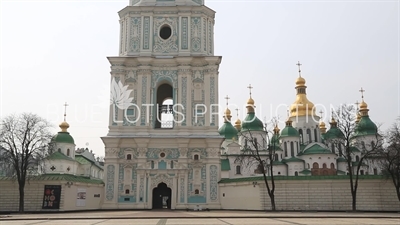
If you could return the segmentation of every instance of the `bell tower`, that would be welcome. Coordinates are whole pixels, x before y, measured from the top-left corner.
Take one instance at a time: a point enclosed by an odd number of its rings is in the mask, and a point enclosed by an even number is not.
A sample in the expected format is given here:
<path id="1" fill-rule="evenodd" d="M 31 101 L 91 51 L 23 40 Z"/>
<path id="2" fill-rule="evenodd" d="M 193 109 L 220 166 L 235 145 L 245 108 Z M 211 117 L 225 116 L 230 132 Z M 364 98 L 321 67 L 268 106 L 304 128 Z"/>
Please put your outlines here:
<path id="1" fill-rule="evenodd" d="M 214 56 L 214 25 L 215 11 L 205 6 L 203 0 L 130 0 L 129 5 L 119 12 L 120 35 L 118 56 L 108 58 L 111 65 L 111 99 L 108 135 L 102 138 L 105 146 L 106 171 L 111 171 L 106 179 L 106 208 L 121 207 L 119 200 L 128 198 L 125 193 L 135 192 L 134 200 L 139 208 L 152 208 L 152 188 L 158 187 L 161 179 L 172 191 L 172 196 L 164 196 L 172 199 L 169 208 L 186 208 L 185 204 L 205 204 L 209 208 L 219 208 L 218 185 L 220 167 L 219 150 L 222 140 L 218 132 L 218 71 L 221 60 L 221 56 Z M 131 180 L 127 181 L 122 174 L 129 170 Z M 126 186 L 136 190 L 123 190 Z M 131 161 L 126 161 L 128 153 Z"/>

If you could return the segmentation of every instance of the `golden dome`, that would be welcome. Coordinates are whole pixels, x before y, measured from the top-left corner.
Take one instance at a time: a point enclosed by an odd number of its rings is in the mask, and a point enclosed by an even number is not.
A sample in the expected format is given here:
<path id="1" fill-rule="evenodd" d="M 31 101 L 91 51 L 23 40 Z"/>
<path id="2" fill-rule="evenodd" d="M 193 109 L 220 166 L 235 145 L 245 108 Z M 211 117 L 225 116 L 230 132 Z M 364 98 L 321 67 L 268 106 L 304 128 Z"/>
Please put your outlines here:
<path id="1" fill-rule="evenodd" d="M 255 101 L 254 103 L 254 100 L 250 97 L 247 102 L 248 105 L 254 105 Z"/>
<path id="2" fill-rule="evenodd" d="M 274 134 L 279 134 L 280 130 L 277 124 L 276 124 L 273 130 L 274 132 Z"/>
<path id="3" fill-rule="evenodd" d="M 368 106 L 364 101 L 364 99 L 360 104 L 360 110 L 367 109 L 368 107 Z"/>
<path id="4" fill-rule="evenodd" d="M 238 118 L 235 122 L 234 128 L 235 127 L 239 132 L 241 129 L 241 120 L 239 119 Z"/>
<path id="5" fill-rule="evenodd" d="M 358 111 L 356 119 L 356 121 L 354 122 L 358 123 L 361 119 L 361 115 Z"/>
<path id="6" fill-rule="evenodd" d="M 225 115 L 224 116 L 227 121 L 230 121 L 232 116 L 231 115 L 231 110 L 230 112 L 229 108 L 227 108 L 224 113 Z"/>
<path id="7" fill-rule="evenodd" d="M 324 133 L 322 134 L 326 133 L 327 128 L 326 128 L 325 124 L 321 119 L 321 121 L 319 125 L 319 126 L 321 133 Z"/>
<path id="8" fill-rule="evenodd" d="M 68 127 L 69 129 L 69 124 L 65 121 L 64 121 L 58 126 L 60 127 L 62 132 L 67 132 Z"/>
<path id="9" fill-rule="evenodd" d="M 306 81 L 305 80 L 303 77 L 299 76 L 296 80 L 296 86 L 304 86 Z"/>
<path id="10" fill-rule="evenodd" d="M 291 105 L 290 109 L 291 117 L 304 116 L 316 116 L 314 105 L 314 104 L 307 99 L 306 92 L 305 79 L 300 76 L 299 76 L 297 80 L 296 81 L 296 85 L 295 89 L 297 90 L 297 93 L 295 102 Z"/>
<path id="11" fill-rule="evenodd" d="M 315 112 L 314 104 L 308 100 L 305 94 L 298 94 L 295 101 L 291 106 L 290 109 L 291 115 L 292 117 L 301 116 L 314 116 L 316 115 Z"/>
<path id="12" fill-rule="evenodd" d="M 255 111 L 255 107 L 254 105 L 255 101 L 250 97 L 247 102 L 247 106 L 246 106 L 248 114 L 249 113 L 251 113 Z"/>

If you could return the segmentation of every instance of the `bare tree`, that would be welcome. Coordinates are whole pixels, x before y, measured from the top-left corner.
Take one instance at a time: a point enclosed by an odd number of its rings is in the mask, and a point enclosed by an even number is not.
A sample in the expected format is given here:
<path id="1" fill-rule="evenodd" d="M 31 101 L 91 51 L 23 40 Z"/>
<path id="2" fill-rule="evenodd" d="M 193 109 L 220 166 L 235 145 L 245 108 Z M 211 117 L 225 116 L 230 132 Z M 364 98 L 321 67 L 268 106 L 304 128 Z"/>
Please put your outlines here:
<path id="1" fill-rule="evenodd" d="M 24 212 L 24 190 L 26 182 L 32 170 L 38 169 L 38 165 L 44 158 L 47 154 L 47 152 L 51 138 L 50 125 L 46 120 L 32 113 L 24 113 L 20 115 L 12 115 L 7 117 L 2 120 L 0 130 L 0 146 L 3 150 L 3 152 L 1 160 L 12 167 L 14 177 L 18 181 L 19 189 L 19 212 Z"/>
<path id="2" fill-rule="evenodd" d="M 244 140 L 245 144 L 242 148 L 241 154 L 237 157 L 236 162 L 238 162 L 242 165 L 246 167 L 253 168 L 257 168 L 257 171 L 262 174 L 264 182 L 266 186 L 268 194 L 270 198 L 271 206 L 271 210 L 274 211 L 276 210 L 275 197 L 275 183 L 273 170 L 273 166 L 275 159 L 275 151 L 279 148 L 278 144 L 279 134 L 279 130 L 275 131 L 274 136 L 270 140 L 266 124 L 264 127 L 263 135 L 259 135 L 255 136 L 252 131 L 248 130 L 242 130 L 239 134 Z M 260 138 L 260 141 L 257 139 Z"/>
<path id="3" fill-rule="evenodd" d="M 350 185 L 352 198 L 352 210 L 356 212 L 356 207 L 357 191 L 359 182 L 360 169 L 365 166 L 365 160 L 375 157 L 382 142 L 381 141 L 376 126 L 374 134 L 370 133 L 364 134 L 375 140 L 367 143 L 371 144 L 366 144 L 363 135 L 360 135 L 357 119 L 358 112 L 354 105 L 348 104 L 344 104 L 337 109 L 333 116 L 336 120 L 333 126 L 337 126 L 339 131 L 335 137 L 328 142 L 335 145 L 337 150 L 339 149 L 338 155 L 344 158 L 346 162 Z M 342 151 L 342 146 L 345 151 Z M 363 116 L 368 116 L 368 114 Z"/>
<path id="4" fill-rule="evenodd" d="M 400 200 L 400 118 L 398 118 L 396 122 L 389 129 L 386 135 L 386 140 L 388 145 L 386 147 L 380 154 L 380 164 L 382 171 L 386 174 L 390 176 L 395 187 L 396 192 L 399 202 Z"/>

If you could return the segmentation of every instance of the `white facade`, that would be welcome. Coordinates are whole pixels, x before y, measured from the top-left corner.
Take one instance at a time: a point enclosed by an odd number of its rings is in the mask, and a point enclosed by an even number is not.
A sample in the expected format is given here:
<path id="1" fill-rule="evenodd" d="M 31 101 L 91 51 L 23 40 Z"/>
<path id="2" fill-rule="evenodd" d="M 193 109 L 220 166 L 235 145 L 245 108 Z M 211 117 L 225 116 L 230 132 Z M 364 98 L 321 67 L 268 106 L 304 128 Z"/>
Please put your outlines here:
<path id="1" fill-rule="evenodd" d="M 111 73 L 112 87 L 126 87 L 125 91 L 118 92 L 126 95 L 127 103 L 116 102 L 110 108 L 109 133 L 102 139 L 105 145 L 105 199 L 102 207 L 107 209 L 118 208 L 161 208 L 182 209 L 200 206 L 204 208 L 220 208 L 218 184 L 221 175 L 219 152 L 222 139 L 217 132 L 219 119 L 214 105 L 218 104 L 218 69 L 222 58 L 214 55 L 213 33 L 215 12 L 204 6 L 202 1 L 147 1 L 130 1 L 130 5 L 119 12 L 120 18 L 120 49 L 118 57 L 108 57 L 111 64 Z M 119 99 L 118 93 L 112 93 L 114 99 Z"/>

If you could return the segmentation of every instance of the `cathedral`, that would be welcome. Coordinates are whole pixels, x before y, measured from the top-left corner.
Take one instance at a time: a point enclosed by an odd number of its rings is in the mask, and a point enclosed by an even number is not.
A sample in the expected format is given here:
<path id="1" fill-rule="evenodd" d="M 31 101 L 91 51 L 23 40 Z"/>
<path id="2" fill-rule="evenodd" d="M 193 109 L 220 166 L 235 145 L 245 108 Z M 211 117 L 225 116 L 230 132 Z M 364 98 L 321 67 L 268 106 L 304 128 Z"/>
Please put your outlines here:
<path id="1" fill-rule="evenodd" d="M 131 0 L 130 5 L 120 11 L 120 33 L 119 56 L 107 58 L 111 65 L 111 100 L 108 135 L 102 138 L 105 145 L 105 161 L 104 170 L 105 196 L 102 208 L 108 209 L 117 208 L 155 209 L 160 208 L 182 209 L 200 207 L 212 209 L 221 209 L 219 182 L 223 179 L 232 179 L 240 177 L 260 176 L 257 164 L 250 168 L 246 168 L 236 160 L 242 149 L 247 148 L 249 135 L 254 139 L 267 140 L 264 124 L 256 115 L 254 110 L 255 102 L 251 95 L 247 103 L 247 115 L 243 121 L 237 120 L 232 126 L 231 119 L 231 111 L 227 108 L 225 112 L 223 125 L 219 129 L 218 102 L 218 71 L 222 57 L 214 55 L 214 24 L 215 12 L 204 5 L 204 0 L 173 0 L 169 1 L 143 0 Z M 328 130 L 315 112 L 314 104 L 306 98 L 306 80 L 300 74 L 295 83 L 296 99 L 291 108 L 285 126 L 281 131 L 276 125 L 271 141 L 276 147 L 273 175 L 290 176 L 344 175 L 347 171 L 345 158 L 337 157 L 342 150 L 342 145 L 328 147 L 329 140 L 341 137 L 336 122 L 333 118 Z M 360 136 L 375 137 L 378 128 L 369 118 L 367 105 L 362 98 L 357 124 Z M 365 174 L 378 174 L 378 167 L 363 165 L 360 173 Z M 360 156 L 361 152 L 354 148 L 354 164 Z M 262 143 L 261 148 L 267 147 Z"/>
<path id="2" fill-rule="evenodd" d="M 295 81 L 295 100 L 291 106 L 284 127 L 279 128 L 277 122 L 271 131 L 267 130 L 265 123 L 258 118 L 255 111 L 256 102 L 251 94 L 246 104 L 247 114 L 243 120 L 237 119 L 233 124 L 228 102 L 222 117 L 218 113 L 218 79 L 221 56 L 214 56 L 214 26 L 215 12 L 204 5 L 204 0 L 130 0 L 129 6 L 119 11 L 120 23 L 119 55 L 108 59 L 111 65 L 111 100 L 107 135 L 101 138 L 105 146 L 104 163 L 94 157 L 93 153 L 86 149 L 75 150 L 74 140 L 67 130 L 69 126 L 64 115 L 64 120 L 60 125 L 61 130 L 52 140 L 55 152 L 47 158 L 42 166 L 46 175 L 38 178 L 40 192 L 44 183 L 46 191 L 50 187 L 58 189 L 58 206 L 50 209 L 69 210 L 108 209 L 245 209 L 263 210 L 268 208 L 266 190 L 262 180 L 262 170 L 269 176 L 273 175 L 283 182 L 278 203 L 285 204 L 289 195 L 303 196 L 304 198 L 286 205 L 277 205 L 282 209 L 309 209 L 346 210 L 349 204 L 337 197 L 332 197 L 332 205 L 319 201 L 319 197 L 309 198 L 309 191 L 317 185 L 311 182 L 316 177 L 327 177 L 341 191 L 328 194 L 333 196 L 349 187 L 345 181 L 348 170 L 346 160 L 341 156 L 345 148 L 342 144 L 335 145 L 334 141 L 343 137 L 336 120 L 332 117 L 328 128 L 317 113 L 313 103 L 307 97 L 306 81 L 300 70 Z M 368 106 L 363 98 L 357 109 L 356 129 L 354 135 L 355 140 L 360 140 L 366 147 L 376 139 L 377 127 L 368 116 Z M 266 160 L 270 146 L 274 146 L 273 159 L 263 170 L 255 162 L 247 165 L 238 160 L 246 149 L 257 150 Z M 360 167 L 360 175 L 377 175 L 382 172 L 372 160 L 367 159 Z M 353 146 L 353 165 L 358 165 L 362 152 Z M 304 188 L 298 188 L 299 183 L 286 183 L 282 180 L 286 177 L 296 178 Z M 379 195 L 374 192 L 386 188 L 368 189 L 369 194 L 361 199 L 369 199 L 371 195 Z M 323 182 L 320 190 L 334 189 L 331 183 Z M 377 180 L 369 185 L 381 185 L 382 181 L 374 176 Z M 37 210 L 36 200 L 31 202 L 32 209 Z M 374 209 L 380 205 L 364 204 Z M 44 202 L 41 210 L 50 208 Z M 218 119 L 224 119 L 221 127 Z M 8 187 L 13 190 L 11 182 Z"/>

